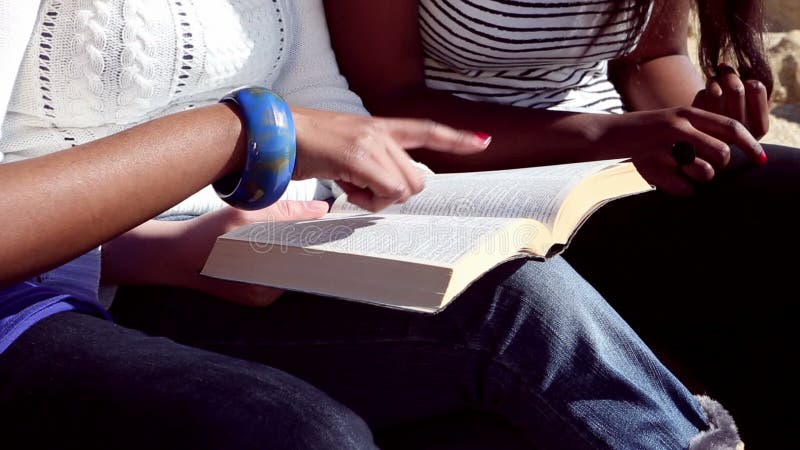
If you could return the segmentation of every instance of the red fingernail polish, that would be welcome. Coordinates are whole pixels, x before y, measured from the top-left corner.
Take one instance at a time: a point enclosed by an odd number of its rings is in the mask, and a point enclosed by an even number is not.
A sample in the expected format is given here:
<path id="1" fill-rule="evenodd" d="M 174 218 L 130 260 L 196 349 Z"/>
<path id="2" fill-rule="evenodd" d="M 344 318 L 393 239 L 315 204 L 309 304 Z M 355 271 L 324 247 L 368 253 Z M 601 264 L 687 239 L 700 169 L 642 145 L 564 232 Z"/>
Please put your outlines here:
<path id="1" fill-rule="evenodd" d="M 766 152 L 764 152 L 763 149 L 759 156 L 759 164 L 761 164 L 762 165 L 767 163 L 768 159 Z"/>
<path id="2" fill-rule="evenodd" d="M 487 144 L 491 141 L 492 137 L 490 134 L 482 132 L 474 132 L 475 135 L 482 143 Z"/>

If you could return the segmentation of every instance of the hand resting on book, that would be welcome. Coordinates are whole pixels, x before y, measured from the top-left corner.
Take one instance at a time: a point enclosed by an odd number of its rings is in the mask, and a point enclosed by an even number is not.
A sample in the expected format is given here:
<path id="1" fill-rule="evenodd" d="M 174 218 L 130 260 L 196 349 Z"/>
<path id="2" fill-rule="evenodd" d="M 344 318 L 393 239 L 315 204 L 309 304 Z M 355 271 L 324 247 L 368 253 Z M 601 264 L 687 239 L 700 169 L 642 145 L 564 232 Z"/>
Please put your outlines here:
<path id="1" fill-rule="evenodd" d="M 121 277 L 135 273 L 137 282 L 178 286 L 202 291 L 229 301 L 249 306 L 266 306 L 274 302 L 282 294 L 282 290 L 251 284 L 209 278 L 199 274 L 218 236 L 239 227 L 255 222 L 302 220 L 319 218 L 328 211 L 327 203 L 320 201 L 280 201 L 263 210 L 247 211 L 227 207 L 186 221 L 151 221 L 103 247 L 104 259 L 116 252 L 129 255 L 126 273 L 103 275 Z M 162 236 L 158 241 L 147 238 L 156 234 Z M 119 265 L 109 266 L 107 270 L 117 270 Z M 136 248 L 137 252 L 129 252 L 129 248 Z"/>

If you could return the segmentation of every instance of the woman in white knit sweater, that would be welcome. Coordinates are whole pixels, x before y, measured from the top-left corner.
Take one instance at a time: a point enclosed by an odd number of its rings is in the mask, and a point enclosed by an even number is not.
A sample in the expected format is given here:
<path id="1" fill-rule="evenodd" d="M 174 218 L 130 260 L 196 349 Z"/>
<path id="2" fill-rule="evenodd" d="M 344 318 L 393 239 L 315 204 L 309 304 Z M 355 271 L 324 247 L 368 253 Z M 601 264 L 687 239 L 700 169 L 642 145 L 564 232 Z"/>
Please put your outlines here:
<path id="1" fill-rule="evenodd" d="M 508 433 L 506 445 L 527 445 L 531 440 L 544 447 L 682 448 L 723 441 L 733 446 L 739 441 L 720 410 L 708 399 L 695 400 L 596 293 L 563 262 L 506 264 L 479 281 L 441 315 L 424 316 L 201 278 L 196 274 L 214 238 L 225 230 L 252 220 L 313 218 L 326 212 L 321 202 L 281 202 L 266 210 L 248 213 L 226 208 L 183 222 L 147 221 L 212 181 L 241 167 L 243 156 L 242 122 L 234 106 L 216 103 L 229 90 L 248 83 L 269 86 L 295 105 L 299 155 L 295 178 L 319 177 L 348 181 L 364 189 L 363 206 L 375 210 L 408 197 L 423 187 L 403 149 L 423 144 L 458 153 L 480 152 L 489 142 L 482 136 L 424 122 L 384 120 L 304 108 L 308 107 L 364 114 L 358 99 L 346 89 L 329 48 L 319 1 L 169 0 L 0 1 L 0 100 L 3 123 L 0 138 L 0 211 L 0 425 L 5 440 L 18 440 L 30 447 L 129 448 L 372 448 L 372 436 L 354 411 L 376 430 L 464 408 L 499 415 L 524 433 L 524 440 Z M 100 274 L 109 283 L 173 285 L 191 292 L 128 290 L 110 309 L 115 325 L 96 301 Z M 202 192 L 174 212 L 198 214 L 217 207 Z M 325 197 L 325 186 L 312 181 L 288 191 L 299 198 Z M 368 140 L 367 158 L 347 158 L 348 150 Z M 288 371 L 324 389 L 334 399 L 274 367 Z M 97 249 L 75 257 L 104 242 L 102 264 Z"/>

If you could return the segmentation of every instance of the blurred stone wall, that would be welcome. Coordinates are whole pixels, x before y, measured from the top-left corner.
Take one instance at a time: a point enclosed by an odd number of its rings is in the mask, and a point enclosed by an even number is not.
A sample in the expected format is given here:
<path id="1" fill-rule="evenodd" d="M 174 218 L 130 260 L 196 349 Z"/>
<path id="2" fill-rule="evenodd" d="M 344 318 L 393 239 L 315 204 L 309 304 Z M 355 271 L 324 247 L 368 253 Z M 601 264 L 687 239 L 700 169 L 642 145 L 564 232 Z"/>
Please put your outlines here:
<path id="1" fill-rule="evenodd" d="M 773 106 L 770 133 L 764 138 L 764 142 L 769 142 L 789 145 L 800 148 L 800 0 L 766 0 L 766 15 L 769 32 L 766 44 L 771 65 L 775 79 L 775 87 L 772 98 Z"/>
<path id="2" fill-rule="evenodd" d="M 771 29 L 777 32 L 784 31 L 788 31 L 800 29 L 800 1 L 796 0 L 766 0 L 767 20 Z"/>

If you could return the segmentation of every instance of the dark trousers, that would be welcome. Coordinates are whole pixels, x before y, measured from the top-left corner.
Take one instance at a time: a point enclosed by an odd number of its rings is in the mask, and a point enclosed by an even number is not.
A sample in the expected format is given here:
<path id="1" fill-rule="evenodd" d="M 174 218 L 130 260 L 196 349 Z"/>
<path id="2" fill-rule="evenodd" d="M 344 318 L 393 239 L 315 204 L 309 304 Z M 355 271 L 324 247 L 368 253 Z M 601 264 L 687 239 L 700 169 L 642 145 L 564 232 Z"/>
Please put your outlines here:
<path id="1" fill-rule="evenodd" d="M 655 192 L 614 201 L 593 215 L 576 236 L 565 257 L 590 283 L 594 285 L 656 352 L 672 363 L 673 370 L 696 391 L 700 386 L 729 408 L 736 419 L 748 449 L 781 448 L 796 440 L 793 425 L 797 416 L 795 405 L 786 399 L 797 396 L 796 373 L 788 364 L 797 358 L 798 337 L 792 331 L 797 321 L 798 283 L 800 276 L 800 224 L 796 210 L 800 207 L 800 149 L 766 145 L 769 161 L 764 167 L 753 166 L 735 149 L 731 167 L 693 197 L 682 199 Z"/>
<path id="2" fill-rule="evenodd" d="M 0 356 L 0 438 L 3 449 L 297 449 L 369 449 L 374 447 L 369 429 L 359 417 L 312 386 L 277 369 L 176 343 L 168 339 L 150 336 L 94 317 L 71 312 L 54 315 L 31 328 Z"/>

